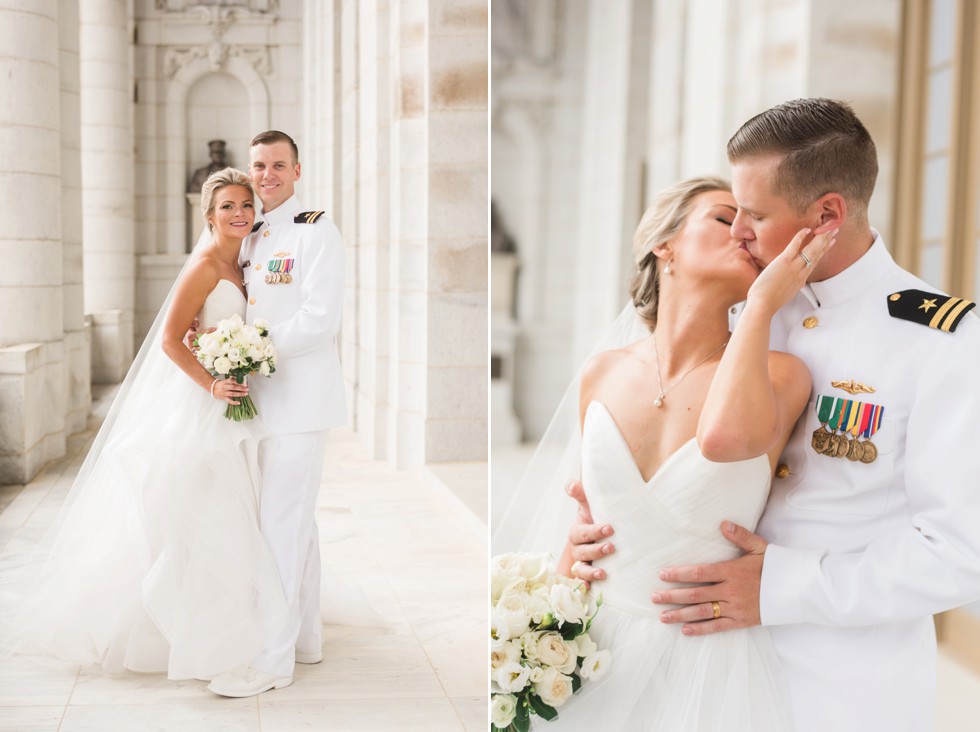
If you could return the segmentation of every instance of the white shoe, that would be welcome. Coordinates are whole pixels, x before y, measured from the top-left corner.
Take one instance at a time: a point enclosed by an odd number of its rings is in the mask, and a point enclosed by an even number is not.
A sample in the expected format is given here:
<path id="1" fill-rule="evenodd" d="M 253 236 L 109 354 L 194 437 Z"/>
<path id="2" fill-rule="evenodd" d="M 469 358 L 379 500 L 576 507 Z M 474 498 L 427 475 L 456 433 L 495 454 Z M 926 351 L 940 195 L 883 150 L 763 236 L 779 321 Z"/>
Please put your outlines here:
<path id="1" fill-rule="evenodd" d="M 313 653 L 305 653 L 297 651 L 295 653 L 295 662 L 303 664 L 316 664 L 321 662 L 323 658 L 323 653 L 319 650 Z"/>
<path id="2" fill-rule="evenodd" d="M 224 673 L 212 680 L 207 688 L 214 693 L 223 696 L 237 698 L 254 696 L 274 688 L 279 689 L 291 685 L 293 680 L 291 676 L 278 678 L 271 674 L 257 670 L 249 665 L 247 665 Z"/>

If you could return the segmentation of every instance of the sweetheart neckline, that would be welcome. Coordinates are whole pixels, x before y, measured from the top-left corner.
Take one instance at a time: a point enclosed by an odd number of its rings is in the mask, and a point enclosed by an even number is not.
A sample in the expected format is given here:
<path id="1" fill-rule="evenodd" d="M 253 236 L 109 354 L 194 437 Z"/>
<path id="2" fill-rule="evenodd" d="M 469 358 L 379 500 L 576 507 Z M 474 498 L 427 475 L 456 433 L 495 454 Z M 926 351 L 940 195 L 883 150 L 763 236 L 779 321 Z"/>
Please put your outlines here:
<path id="1" fill-rule="evenodd" d="M 242 298 L 242 299 L 247 301 L 247 295 L 244 293 L 242 291 L 235 282 L 230 280 L 226 278 L 220 278 L 219 276 L 218 280 L 219 282 L 224 281 L 228 283 L 233 286 L 238 293 Z"/>
<path id="2" fill-rule="evenodd" d="M 621 429 L 607 406 L 599 400 L 592 400 L 587 407 L 586 418 L 593 405 L 600 406 L 610 421 L 621 444 L 629 456 L 632 468 L 643 483 L 648 488 L 672 461 L 693 442 L 701 458 L 709 462 L 716 462 L 708 460 L 701 452 L 695 436 L 686 441 L 671 453 L 657 468 L 649 479 L 644 479 L 643 474 L 629 445 Z M 768 467 L 769 460 L 767 455 L 763 454 L 743 461 L 732 461 L 736 462 L 745 462 L 757 460 L 764 458 Z"/>

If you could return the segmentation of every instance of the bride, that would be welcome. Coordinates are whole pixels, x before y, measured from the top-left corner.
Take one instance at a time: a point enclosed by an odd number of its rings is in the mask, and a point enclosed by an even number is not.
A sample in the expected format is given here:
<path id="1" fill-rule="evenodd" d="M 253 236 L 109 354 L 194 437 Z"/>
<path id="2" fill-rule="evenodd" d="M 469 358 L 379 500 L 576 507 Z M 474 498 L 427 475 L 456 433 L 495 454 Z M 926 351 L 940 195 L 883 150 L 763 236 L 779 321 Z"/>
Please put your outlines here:
<path id="1" fill-rule="evenodd" d="M 203 238 L 188 261 L 138 355 L 74 483 L 56 524 L 4 597 L 2 652 L 57 658 L 74 663 L 99 663 L 108 671 L 166 672 L 171 679 L 208 679 L 247 662 L 277 636 L 286 619 L 286 608 L 277 568 L 258 527 L 259 456 L 273 446 L 259 420 L 236 422 L 223 418 L 225 403 L 232 404 L 248 390 L 231 379 L 217 380 L 209 374 L 181 340 L 196 317 L 204 330 L 233 315 L 245 317 L 246 301 L 238 259 L 243 239 L 251 232 L 255 216 L 254 192 L 247 174 L 228 167 L 210 176 L 203 186 L 201 204 L 211 238 Z"/>
<path id="2" fill-rule="evenodd" d="M 603 604 L 591 631 L 597 646 L 611 650 L 612 660 L 605 678 L 587 684 L 563 707 L 548 730 L 590 729 L 784 732 L 792 727 L 787 695 L 767 632 L 760 627 L 703 637 L 683 638 L 678 627 L 662 624 L 649 592 L 669 586 L 657 577 L 663 566 L 723 561 L 738 552 L 719 532 L 723 519 L 754 527 L 764 507 L 776 462 L 810 393 L 810 375 L 800 359 L 769 349 L 770 318 L 803 286 L 810 267 L 833 243 L 832 234 L 815 236 L 804 248 L 805 229 L 765 271 L 729 233 L 736 207 L 727 182 L 714 178 L 693 178 L 665 190 L 643 216 L 633 241 L 638 270 L 631 288 L 632 302 L 577 379 L 580 436 L 566 434 L 575 397 L 567 394 L 495 538 L 495 549 L 549 549 L 571 526 L 567 499 L 553 488 L 576 475 L 576 453 L 595 522 L 616 525 L 616 551 L 596 561 L 594 591 L 602 593 Z M 734 332 L 729 332 L 728 310 L 743 300 L 747 301 Z M 566 545 L 557 571 L 573 576 L 571 544 Z M 536 501 L 530 494 L 550 481 L 552 490 Z"/>

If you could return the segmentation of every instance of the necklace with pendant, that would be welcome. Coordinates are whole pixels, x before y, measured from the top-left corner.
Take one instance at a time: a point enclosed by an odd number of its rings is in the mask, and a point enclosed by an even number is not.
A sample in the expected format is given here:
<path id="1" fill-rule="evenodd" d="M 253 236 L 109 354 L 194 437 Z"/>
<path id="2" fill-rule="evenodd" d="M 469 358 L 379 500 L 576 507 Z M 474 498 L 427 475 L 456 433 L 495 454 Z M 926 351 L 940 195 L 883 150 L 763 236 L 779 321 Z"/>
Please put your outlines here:
<path id="1" fill-rule="evenodd" d="M 658 408 L 663 407 L 665 396 L 676 387 L 693 371 L 725 347 L 728 343 L 730 339 L 726 339 L 722 344 L 711 352 L 703 359 L 689 369 L 673 384 L 666 389 L 663 386 L 659 366 L 659 353 L 657 347 L 655 333 L 652 333 L 655 353 L 655 361 L 657 369 L 658 386 L 660 391 L 659 397 L 654 400 L 654 406 Z"/>

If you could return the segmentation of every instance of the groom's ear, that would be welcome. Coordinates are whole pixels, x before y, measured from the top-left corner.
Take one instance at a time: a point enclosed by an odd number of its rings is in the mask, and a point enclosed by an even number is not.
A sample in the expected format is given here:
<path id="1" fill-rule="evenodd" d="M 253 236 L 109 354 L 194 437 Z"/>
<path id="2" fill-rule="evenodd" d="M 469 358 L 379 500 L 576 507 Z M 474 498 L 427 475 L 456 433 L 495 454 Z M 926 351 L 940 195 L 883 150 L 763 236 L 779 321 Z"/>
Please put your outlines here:
<path id="1" fill-rule="evenodd" d="M 847 202 L 841 194 L 832 191 L 819 198 L 813 205 L 813 212 L 817 220 L 816 225 L 812 227 L 814 235 L 827 232 L 842 227 L 847 217 Z"/>

